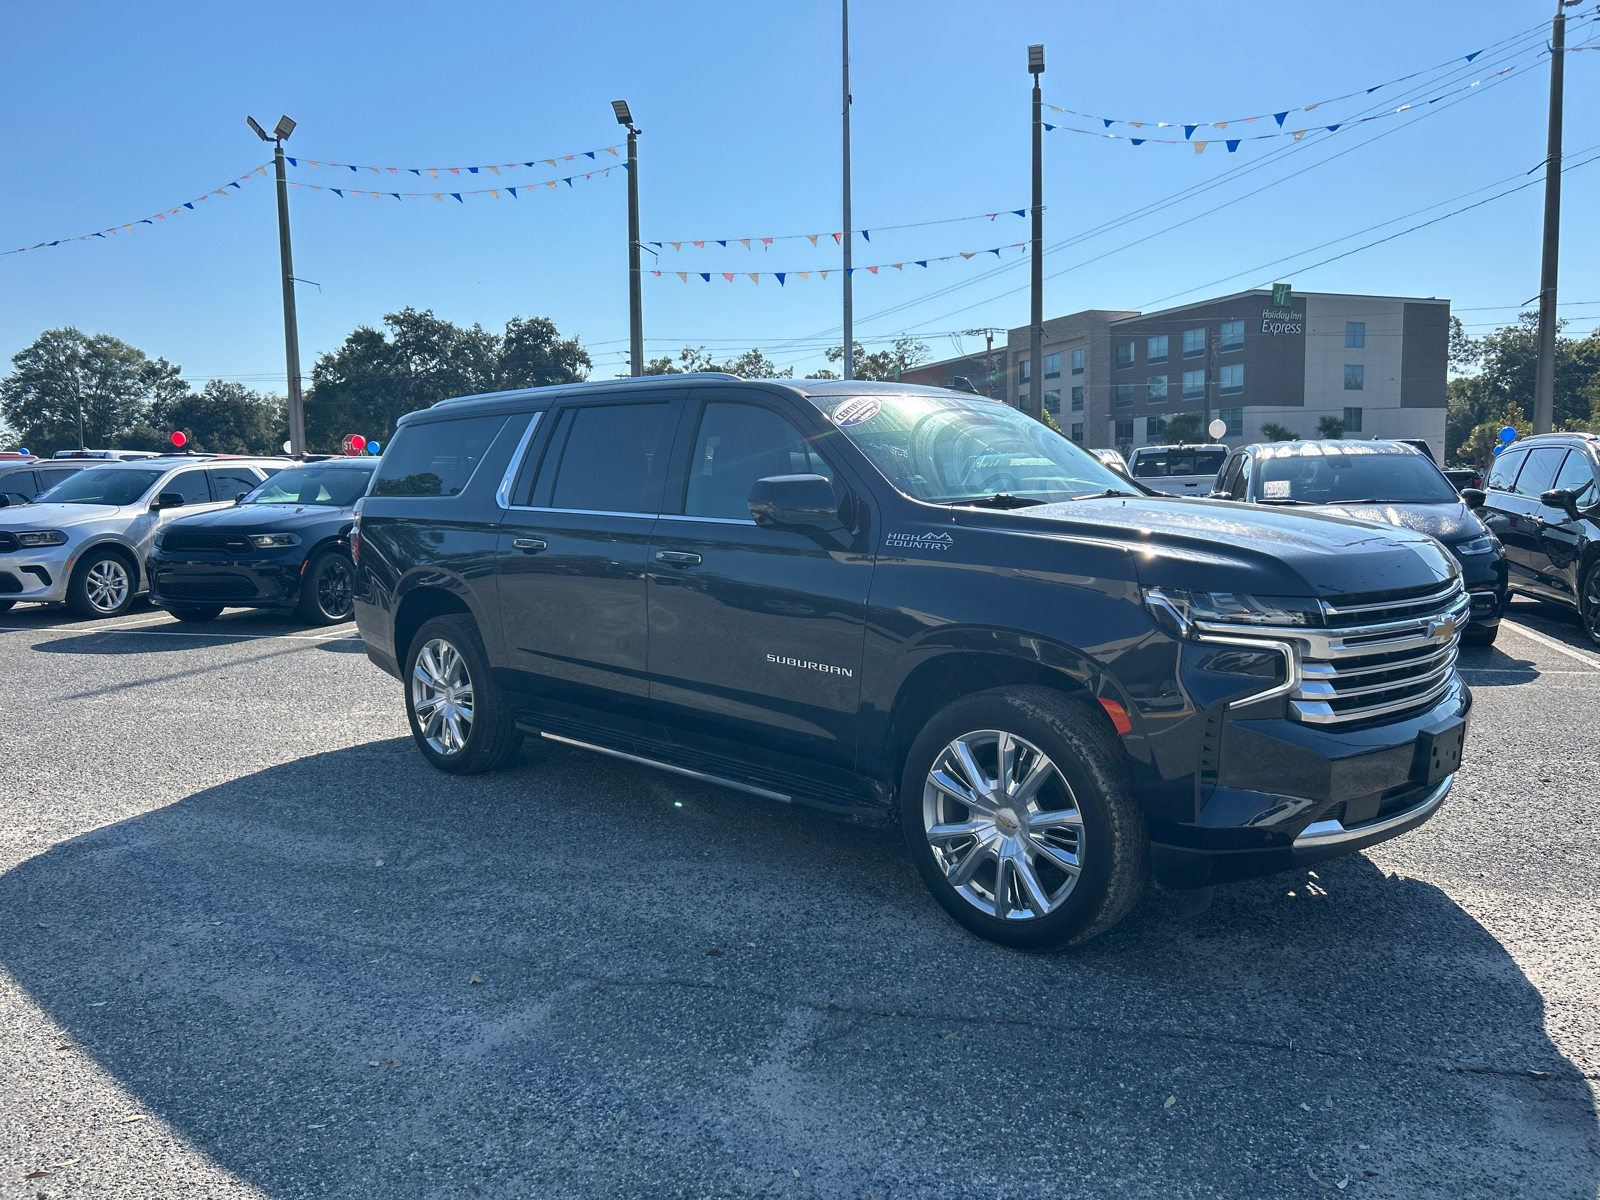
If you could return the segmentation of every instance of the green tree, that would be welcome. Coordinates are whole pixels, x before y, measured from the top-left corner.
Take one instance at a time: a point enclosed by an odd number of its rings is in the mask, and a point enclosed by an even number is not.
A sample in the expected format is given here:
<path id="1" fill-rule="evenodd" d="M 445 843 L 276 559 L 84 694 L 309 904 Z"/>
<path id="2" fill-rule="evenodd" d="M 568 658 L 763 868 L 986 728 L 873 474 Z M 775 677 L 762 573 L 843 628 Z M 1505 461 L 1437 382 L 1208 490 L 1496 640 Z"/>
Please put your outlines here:
<path id="1" fill-rule="evenodd" d="M 387 443 L 400 417 L 446 399 L 486 392 L 572 382 L 585 378 L 592 361 L 575 339 L 561 339 L 553 323 L 543 318 L 512 318 L 503 336 L 487 332 L 478 325 L 462 328 L 429 312 L 407 308 L 384 316 L 385 332 L 362 326 L 350 334 L 338 350 L 318 356 L 305 406 L 308 449 L 334 451 L 346 434 L 357 433 Z"/>
<path id="2" fill-rule="evenodd" d="M 1531 431 L 1531 426 L 1520 407 L 1513 404 L 1505 407 L 1491 419 L 1481 423 L 1470 430 L 1465 441 L 1455 449 L 1458 460 L 1467 462 L 1481 470 L 1488 470 L 1493 460 L 1495 447 L 1501 444 L 1500 430 L 1508 425 L 1516 429 L 1519 437 L 1528 435 Z"/>
<path id="3" fill-rule="evenodd" d="M 923 342 L 909 335 L 902 335 L 895 340 L 892 350 L 882 350 L 867 355 L 859 341 L 854 343 L 853 377 L 860 380 L 896 381 L 904 371 L 914 368 L 927 360 L 929 351 Z M 843 363 L 843 345 L 827 349 L 825 353 L 829 361 Z M 830 372 L 827 376 L 820 374 L 811 377 L 816 378 L 832 377 Z"/>
<path id="4" fill-rule="evenodd" d="M 1345 432 L 1345 424 L 1342 418 L 1331 415 L 1323 415 L 1319 420 L 1317 434 L 1318 438 L 1328 440 L 1342 440 Z"/>
<path id="5" fill-rule="evenodd" d="M 1201 438 L 1203 417 L 1199 413 L 1190 412 L 1175 414 L 1163 421 L 1159 435 L 1170 445 L 1193 444 Z"/>
<path id="6" fill-rule="evenodd" d="M 200 452 L 236 454 L 277 454 L 287 435 L 286 401 L 279 397 L 262 395 L 237 382 L 212 379 L 200 393 L 186 392 L 155 401 L 151 407 L 152 424 L 158 432 L 159 449 L 170 444 L 170 433 L 177 428 L 188 436 L 187 448 Z"/>
<path id="7" fill-rule="evenodd" d="M 1260 426 L 1261 435 L 1269 442 L 1300 440 L 1300 434 L 1277 422 L 1267 422 Z"/>
<path id="8" fill-rule="evenodd" d="M 792 368 L 780 369 L 758 349 L 754 348 L 735 358 L 719 364 L 705 347 L 694 348 L 685 346 L 679 356 L 678 365 L 674 365 L 669 355 L 647 361 L 644 375 L 658 375 L 694 372 L 726 372 L 747 379 L 792 378 Z"/>
<path id="9" fill-rule="evenodd" d="M 1482 342 L 1468 336 L 1459 317 L 1452 315 L 1450 319 L 1448 341 L 1448 364 L 1451 371 L 1463 373 L 1478 363 L 1482 355 Z"/>
<path id="10" fill-rule="evenodd" d="M 14 370 L 0 382 L 0 414 L 19 442 L 40 455 L 84 445 L 95 449 L 117 445 L 120 436 L 146 423 L 152 398 L 186 391 L 177 367 L 162 359 L 150 360 L 142 351 L 108 334 L 85 335 L 74 327 L 46 331 L 12 358 Z"/>

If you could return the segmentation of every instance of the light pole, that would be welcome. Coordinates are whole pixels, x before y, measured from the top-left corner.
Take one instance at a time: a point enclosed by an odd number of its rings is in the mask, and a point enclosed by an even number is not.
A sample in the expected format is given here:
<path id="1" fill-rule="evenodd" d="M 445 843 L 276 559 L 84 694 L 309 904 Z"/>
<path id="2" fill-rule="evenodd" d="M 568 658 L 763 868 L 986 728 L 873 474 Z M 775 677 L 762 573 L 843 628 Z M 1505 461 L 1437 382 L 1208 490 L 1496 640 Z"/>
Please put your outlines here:
<path id="1" fill-rule="evenodd" d="M 1553 404 L 1557 323 L 1557 301 L 1563 120 L 1565 8 L 1578 0 L 1557 0 L 1550 45 L 1551 64 L 1543 235 L 1535 394 L 1532 427 L 1535 434 L 1552 432 L 1553 427 Z"/>
<path id="2" fill-rule="evenodd" d="M 1045 68 L 1043 44 L 1036 44 L 1028 46 L 1028 69 L 1033 78 L 1032 101 L 1032 243 L 1030 333 L 1030 407 L 1042 413 L 1043 281 L 1042 123 L 1042 96 L 1040 77 Z"/>
<path id="3" fill-rule="evenodd" d="M 848 0 L 842 0 L 842 173 L 843 241 L 843 302 L 842 379 L 849 380 L 854 379 L 853 340 L 852 234 L 850 120 L 851 97 L 849 74 Z"/>
<path id="4" fill-rule="evenodd" d="M 275 143 L 274 161 L 276 176 L 278 221 L 284 315 L 289 421 L 289 438 L 292 456 L 302 456 L 306 453 L 303 402 L 288 207 L 288 199 L 283 143 L 292 133 L 297 123 L 282 115 L 272 134 L 268 135 L 252 117 L 246 116 L 249 126 L 261 139 Z"/>
<path id="5" fill-rule="evenodd" d="M 640 131 L 633 124 L 627 101 L 617 100 L 612 102 L 616 120 L 628 130 L 627 151 L 629 223 L 629 273 L 630 375 L 641 376 L 645 373 L 642 328 L 642 307 L 637 152 L 637 137 Z"/>

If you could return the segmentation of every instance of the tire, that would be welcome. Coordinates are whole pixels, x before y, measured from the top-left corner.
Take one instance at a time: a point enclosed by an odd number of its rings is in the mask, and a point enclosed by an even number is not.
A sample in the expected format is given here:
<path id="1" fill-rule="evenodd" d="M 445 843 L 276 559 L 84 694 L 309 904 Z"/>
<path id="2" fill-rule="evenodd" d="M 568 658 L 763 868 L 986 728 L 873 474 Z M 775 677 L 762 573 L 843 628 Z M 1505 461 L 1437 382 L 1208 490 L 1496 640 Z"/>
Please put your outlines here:
<path id="1" fill-rule="evenodd" d="M 1044 950 L 1085 942 L 1120 921 L 1146 893 L 1149 877 L 1149 847 L 1143 815 L 1132 795 L 1131 774 L 1123 748 L 1103 715 L 1083 702 L 1038 685 L 990 689 L 958 700 L 934 716 L 916 738 L 905 764 L 900 798 L 902 824 L 916 867 L 940 904 L 959 923 L 980 937 L 1019 949 Z M 1037 775 L 1039 782 L 1026 808 L 1000 804 L 990 819 L 954 799 L 959 792 L 979 799 L 972 782 L 993 786 L 1002 737 L 1013 748 L 1011 763 L 1025 778 L 1006 790 L 1018 791 Z M 930 826 L 973 825 L 976 836 L 929 836 Z M 963 743 L 982 781 L 965 779 L 956 744 Z M 994 915 L 998 895 L 1007 897 L 1008 915 Z M 932 782 L 935 767 L 948 787 L 949 792 Z M 1077 813 L 1077 823 L 1063 818 L 1068 811 Z M 1076 862 L 1077 875 L 1062 865 Z"/>
<path id="2" fill-rule="evenodd" d="M 0 600 L 0 615 L 10 611 L 16 602 L 11 600 Z"/>
<path id="3" fill-rule="evenodd" d="M 1461 641 L 1463 645 L 1476 646 L 1490 646 L 1495 643 L 1498 633 L 1498 625 L 1487 629 L 1469 627 L 1462 635 Z"/>
<path id="4" fill-rule="evenodd" d="M 406 657 L 404 679 L 406 710 L 415 742 L 429 764 L 452 774 L 474 774 L 496 769 L 510 760 L 522 746 L 523 735 L 517 730 L 509 703 L 492 675 L 476 624 L 468 615 L 450 614 L 430 619 L 419 628 Z"/>
<path id="5" fill-rule="evenodd" d="M 1585 571 L 1579 597 L 1579 610 L 1583 628 L 1593 644 L 1600 645 L 1600 559 L 1596 559 Z"/>
<path id="6" fill-rule="evenodd" d="M 355 573 L 354 563 L 347 553 L 336 549 L 320 552 L 312 561 L 303 574 L 296 615 L 299 619 L 312 624 L 334 624 L 349 620 L 353 612 Z"/>
<path id="7" fill-rule="evenodd" d="M 133 606 L 138 586 L 138 570 L 129 556 L 121 550 L 102 546 L 86 551 L 75 567 L 66 590 L 66 603 L 70 610 L 80 616 L 92 618 L 122 616 Z"/>
<path id="8" fill-rule="evenodd" d="M 214 620 L 220 615 L 223 610 L 222 606 L 167 606 L 166 611 L 176 619 L 182 622 L 202 622 Z"/>

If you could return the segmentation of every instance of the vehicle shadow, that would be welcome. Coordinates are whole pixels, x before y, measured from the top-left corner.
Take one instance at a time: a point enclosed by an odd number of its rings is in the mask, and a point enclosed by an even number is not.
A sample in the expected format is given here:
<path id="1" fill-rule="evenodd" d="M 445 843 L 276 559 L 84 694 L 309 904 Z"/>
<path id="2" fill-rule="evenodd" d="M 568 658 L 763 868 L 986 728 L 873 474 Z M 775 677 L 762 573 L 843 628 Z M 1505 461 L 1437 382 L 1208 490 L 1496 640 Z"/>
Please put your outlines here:
<path id="1" fill-rule="evenodd" d="M 271 1196 L 810 1196 L 1311 1195 L 1315 1179 L 1360 1181 L 1363 1196 L 1594 1195 L 1596 1118 L 1587 1084 L 1544 1034 L 1542 997 L 1497 941 L 1438 888 L 1382 873 L 1362 855 L 1222 890 L 1201 916 L 1178 920 L 1172 899 L 1155 896 L 1112 932 L 1076 951 L 1030 956 L 983 943 L 957 929 L 920 885 L 895 829 L 860 826 L 539 741 L 502 774 L 463 780 L 428 770 L 405 738 L 307 757 L 198 791 L 180 802 L 61 843 L 0 876 L 0 967 L 149 1115 L 222 1168 Z M 80 1160 L 50 1193 L 111 1189 L 116 1163 L 94 1129 L 52 1127 L 28 1136 L 41 1155 Z"/>

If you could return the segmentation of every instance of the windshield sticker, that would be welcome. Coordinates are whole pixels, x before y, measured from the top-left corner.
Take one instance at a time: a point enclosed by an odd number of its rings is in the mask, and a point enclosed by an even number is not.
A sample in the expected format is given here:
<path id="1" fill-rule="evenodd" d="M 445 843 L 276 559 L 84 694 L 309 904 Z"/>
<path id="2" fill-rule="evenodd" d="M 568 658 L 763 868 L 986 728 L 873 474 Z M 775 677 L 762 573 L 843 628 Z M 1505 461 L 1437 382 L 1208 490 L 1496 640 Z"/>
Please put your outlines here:
<path id="1" fill-rule="evenodd" d="M 919 534 L 892 532 L 886 536 L 885 543 L 886 547 L 915 549 L 942 552 L 949 551 L 953 543 L 953 538 L 947 533 L 930 532 Z"/>
<path id="2" fill-rule="evenodd" d="M 846 400 L 833 410 L 831 418 L 835 425 L 842 428 L 866 422 L 877 415 L 881 407 L 881 399 L 874 397 L 857 397 Z"/>
<path id="3" fill-rule="evenodd" d="M 1286 499 L 1290 497 L 1292 488 L 1292 480 L 1269 480 L 1264 482 L 1264 496 L 1268 499 Z"/>

